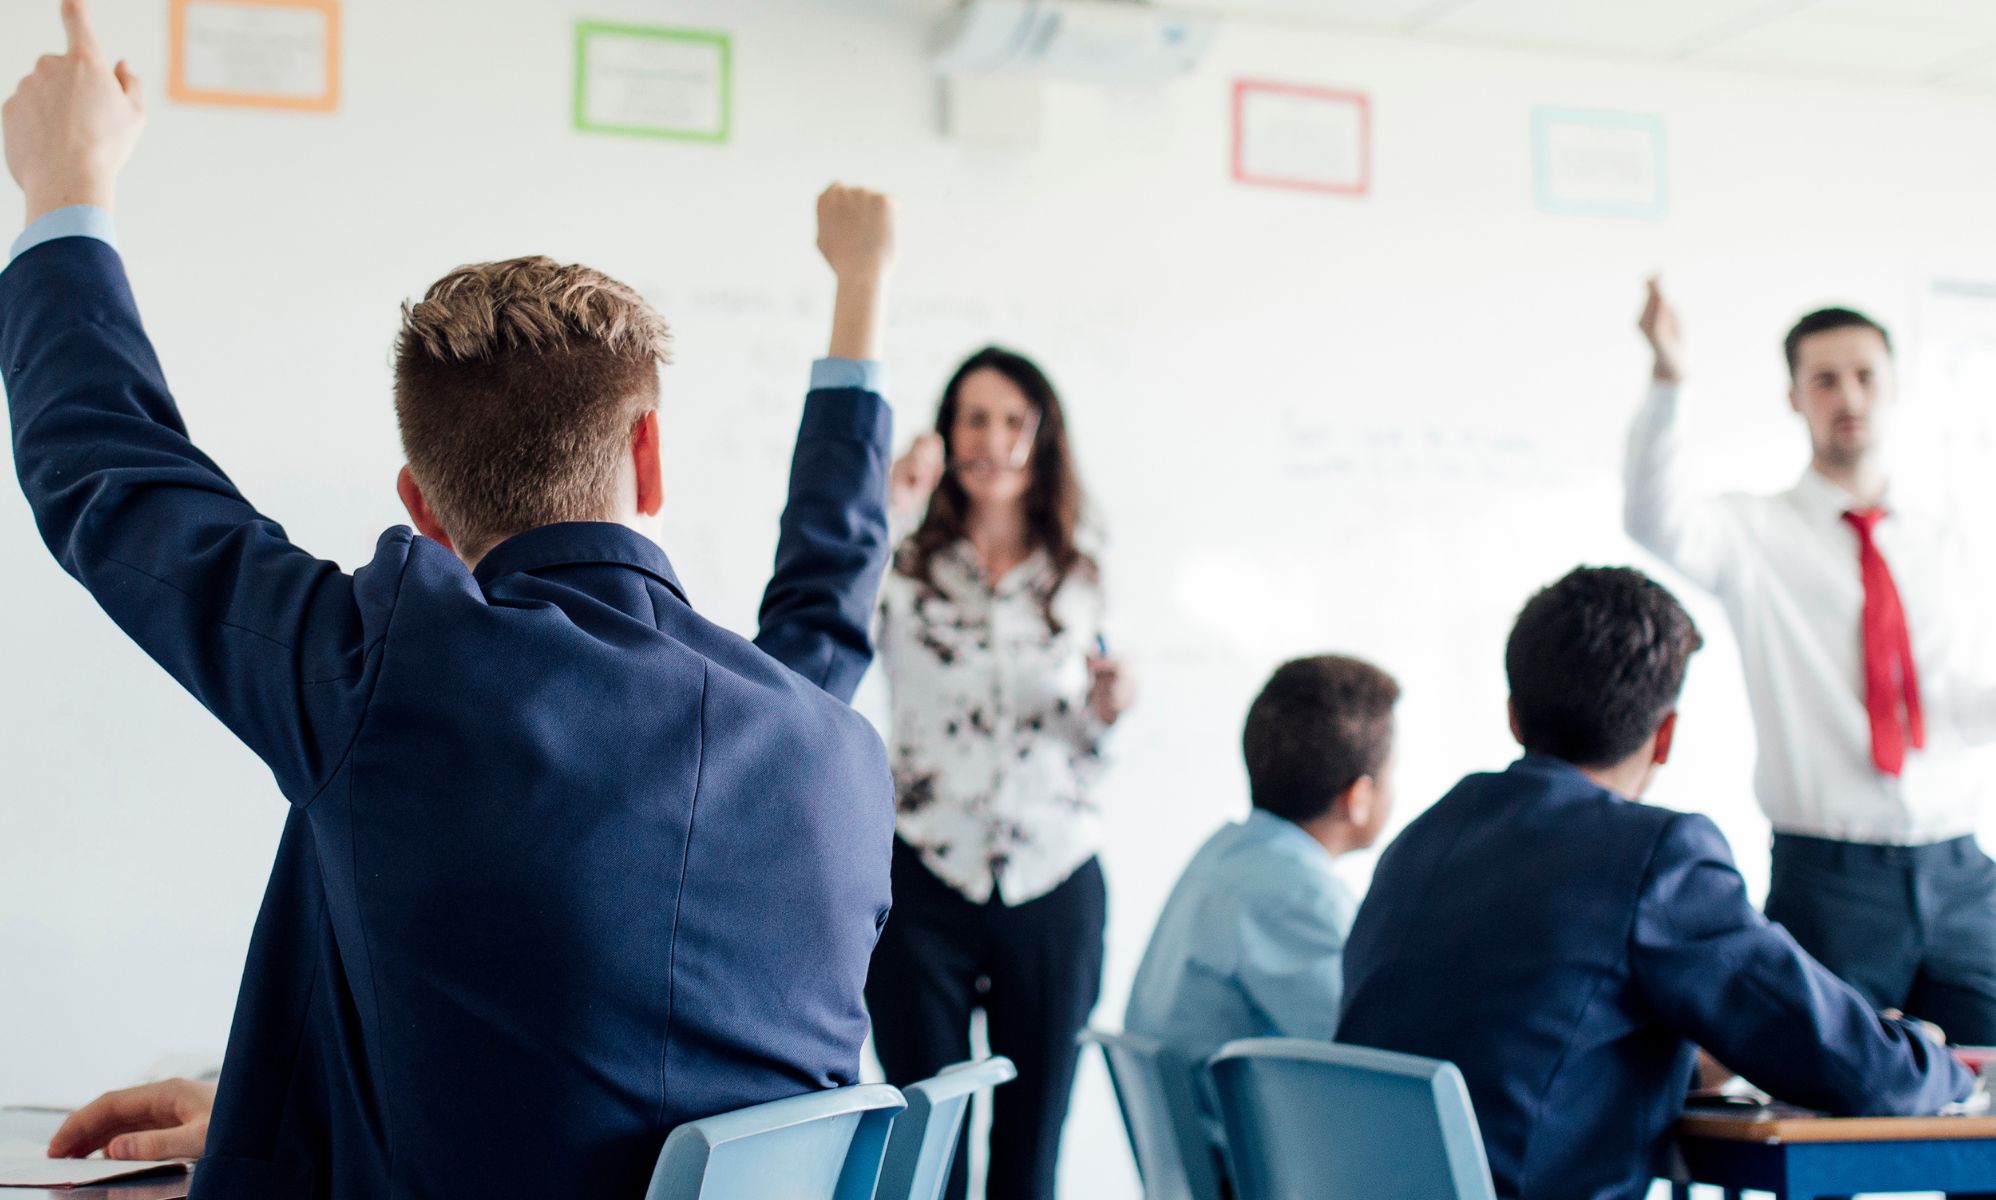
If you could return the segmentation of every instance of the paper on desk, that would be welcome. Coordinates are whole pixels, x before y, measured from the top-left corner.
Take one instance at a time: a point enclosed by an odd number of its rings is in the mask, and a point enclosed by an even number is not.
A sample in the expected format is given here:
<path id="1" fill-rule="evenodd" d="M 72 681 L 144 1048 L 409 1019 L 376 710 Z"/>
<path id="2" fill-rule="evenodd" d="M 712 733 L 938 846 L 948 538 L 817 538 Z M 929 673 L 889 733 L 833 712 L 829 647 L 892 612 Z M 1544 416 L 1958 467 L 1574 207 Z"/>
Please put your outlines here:
<path id="1" fill-rule="evenodd" d="M 158 1161 L 93 1159 L 50 1159 L 38 1154 L 24 1153 L 10 1146 L 0 1150 L 0 1188 L 21 1187 L 68 1187 L 167 1171 L 184 1172 L 189 1164 L 183 1161 Z"/>

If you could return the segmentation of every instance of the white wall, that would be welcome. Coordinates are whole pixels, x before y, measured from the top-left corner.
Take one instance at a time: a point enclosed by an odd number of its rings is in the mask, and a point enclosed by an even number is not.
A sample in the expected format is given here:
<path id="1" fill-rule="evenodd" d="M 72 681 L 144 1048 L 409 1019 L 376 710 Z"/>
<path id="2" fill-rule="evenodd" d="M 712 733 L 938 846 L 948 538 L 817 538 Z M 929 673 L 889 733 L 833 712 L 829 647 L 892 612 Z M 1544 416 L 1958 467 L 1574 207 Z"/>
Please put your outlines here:
<path id="1" fill-rule="evenodd" d="M 672 555 L 702 610 L 745 628 L 768 563 L 788 441 L 808 358 L 822 349 L 830 283 L 810 248 L 810 196 L 834 176 L 893 189 L 906 204 L 905 262 L 889 346 L 904 435 L 925 420 L 952 362 L 987 339 L 1039 355 L 1067 394 L 1086 476 L 1112 540 L 1108 577 L 1145 690 L 1110 777 L 1112 922 L 1103 1022 L 1114 1025 L 1152 917 L 1182 862 L 1211 827 L 1245 808 L 1237 725 L 1258 682 L 1284 656 L 1334 648 L 1372 655 L 1404 680 L 1400 814 L 1408 818 L 1464 772 L 1506 762 L 1500 646 L 1528 591 L 1579 562 L 1640 561 L 1618 532 L 1617 455 L 1647 367 L 1632 325 L 1644 272 L 1665 267 L 1689 320 L 1698 419 L 1715 483 L 1778 487 L 1800 470 L 1803 447 L 1783 404 L 1779 333 L 1804 308 L 1835 298 L 1867 306 L 1901 333 L 1916 383 L 1930 374 L 1920 340 L 1929 277 L 1996 278 L 1996 174 L 1989 99 L 1231 25 L 1202 73 L 1168 88 L 1113 95 L 1055 88 L 1046 143 L 1025 152 L 967 148 L 939 137 L 921 48 L 927 1 L 347 0 L 347 100 L 330 119 L 195 108 L 160 102 L 123 192 L 122 237 L 147 320 L 196 437 L 299 542 L 353 567 L 399 516 L 386 356 L 399 302 L 457 262 L 539 251 L 592 263 L 641 285 L 677 325 L 679 363 L 667 376 Z M 265 771 L 120 637 L 44 554 L 21 502 L 0 497 L 0 562 L 8 563 L 0 674 L 0 1101 L 75 1101 L 133 1078 L 166 1053 L 219 1049 L 282 809 Z M 726 148 L 579 135 L 568 128 L 572 19 L 585 15 L 731 30 L 737 41 L 736 131 Z M 1228 95 L 1237 75 L 1363 88 L 1376 100 L 1376 187 L 1366 201 L 1242 188 L 1228 180 Z M 1531 208 L 1528 111 L 1539 102 L 1660 113 L 1668 122 L 1674 214 L 1664 223 L 1553 219 Z M 1693 670 L 1681 755 L 1655 799 L 1711 813 L 1728 830 L 1756 887 L 1765 879 L 1765 828 L 1749 797 L 1750 729 L 1722 615 L 1695 600 L 1712 645 Z M 1919 390 L 1906 422 L 1919 469 L 1987 468 L 1996 448 L 1986 396 L 1951 396 Z M 1063 1174 L 1073 1196 L 1132 1197 L 1135 1185 L 1104 1079 L 1087 1065 Z M 97 0 L 104 38 L 162 90 L 165 5 L 154 0 Z M 0 5 L 0 79 L 57 44 L 53 1 Z"/>

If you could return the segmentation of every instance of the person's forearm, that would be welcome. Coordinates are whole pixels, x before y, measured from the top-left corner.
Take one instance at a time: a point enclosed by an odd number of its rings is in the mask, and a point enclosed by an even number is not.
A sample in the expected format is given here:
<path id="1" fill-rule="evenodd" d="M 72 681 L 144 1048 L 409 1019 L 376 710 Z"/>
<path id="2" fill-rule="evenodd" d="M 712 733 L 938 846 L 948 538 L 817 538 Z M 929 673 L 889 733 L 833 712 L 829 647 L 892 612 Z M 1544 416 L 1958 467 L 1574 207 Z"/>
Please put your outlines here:
<path id="1" fill-rule="evenodd" d="M 115 190 L 112 186 L 78 183 L 72 186 L 41 189 L 25 194 L 25 225 L 31 225 L 42 218 L 60 209 L 76 206 L 86 206 L 101 210 L 108 215 L 114 211 Z"/>
<path id="2" fill-rule="evenodd" d="M 879 359 L 886 279 L 883 273 L 863 276 L 841 276 L 838 281 L 831 339 L 828 353 L 830 357 L 866 361 Z"/>

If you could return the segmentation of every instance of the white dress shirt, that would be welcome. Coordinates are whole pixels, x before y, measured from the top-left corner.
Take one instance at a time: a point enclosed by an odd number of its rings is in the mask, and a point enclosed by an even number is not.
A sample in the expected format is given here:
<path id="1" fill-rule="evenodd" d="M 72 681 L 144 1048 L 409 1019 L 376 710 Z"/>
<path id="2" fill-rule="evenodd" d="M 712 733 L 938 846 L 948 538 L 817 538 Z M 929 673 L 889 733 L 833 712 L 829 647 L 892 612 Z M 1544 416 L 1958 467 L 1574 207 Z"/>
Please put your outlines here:
<path id="1" fill-rule="evenodd" d="M 1656 383 L 1634 425 L 1627 456 L 1625 522 L 1630 536 L 1724 603 L 1740 649 L 1757 736 L 1756 792 L 1775 831 L 1872 844 L 1919 845 L 1974 833 L 1980 799 L 1996 789 L 1964 752 L 1974 744 L 1996 741 L 1996 610 L 1984 560 L 1995 525 L 1970 529 L 1972 515 L 1919 499 L 1901 487 L 1888 492 L 1876 540 L 1904 603 L 1927 727 L 1925 750 L 1910 750 L 1901 776 L 1886 776 L 1873 765 L 1862 652 L 1863 595 L 1857 534 L 1841 517 L 1859 502 L 1813 469 L 1780 495 L 1696 495 L 1683 479 L 1676 386 Z"/>
<path id="2" fill-rule="evenodd" d="M 982 904 L 996 890 L 1005 904 L 1025 903 L 1054 889 L 1101 849 L 1102 820 L 1090 786 L 1101 765 L 1106 726 L 1091 711 L 1087 662 L 1103 625 L 1101 589 L 1086 572 L 1072 571 L 1053 598 L 1052 610 L 1061 629 L 1050 629 L 1041 603 L 1053 578 L 1050 558 L 1039 550 L 992 585 L 967 542 L 940 549 L 932 561 L 935 589 L 892 568 L 883 583 L 877 633 L 877 659 L 886 673 L 891 714 L 889 750 L 898 796 L 897 832 L 934 874 L 967 898 Z"/>

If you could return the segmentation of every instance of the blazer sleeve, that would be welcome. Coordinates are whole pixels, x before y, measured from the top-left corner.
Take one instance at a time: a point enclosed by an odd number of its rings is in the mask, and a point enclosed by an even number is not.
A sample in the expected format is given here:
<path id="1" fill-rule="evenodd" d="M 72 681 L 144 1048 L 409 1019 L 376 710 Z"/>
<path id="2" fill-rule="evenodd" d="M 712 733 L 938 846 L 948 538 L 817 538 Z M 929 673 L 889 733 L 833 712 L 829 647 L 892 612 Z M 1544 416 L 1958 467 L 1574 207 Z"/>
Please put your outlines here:
<path id="1" fill-rule="evenodd" d="M 1968 1094 L 1973 1078 L 1944 1049 L 1934 1045 L 1909 1022 L 1882 1016 L 1751 906 L 1722 834 L 1706 816 L 1675 813 L 1658 838 L 1643 886 L 1632 934 L 1635 977 L 1661 1018 L 1770 1094 L 1792 1103 L 1840 1115 L 1909 1115 L 1933 1113 Z"/>
<path id="2" fill-rule="evenodd" d="M 878 394 L 854 387 L 812 390 L 807 400 L 791 468 L 788 499 L 782 518 L 773 574 L 761 604 L 756 645 L 840 700 L 850 702 L 872 658 L 871 627 L 875 601 L 889 552 L 886 488 L 892 412 Z"/>
<path id="3" fill-rule="evenodd" d="M 218 466 L 192 444 L 145 333 L 117 251 L 93 238 L 70 236 L 25 251 L 0 277 L 0 367 L 4 367 L 16 471 L 42 537 L 59 562 L 139 646 L 264 759 L 293 801 L 308 801 L 341 758 L 357 721 L 354 682 L 363 672 L 363 634 L 349 575 L 291 544 L 278 524 L 254 510 Z"/>

